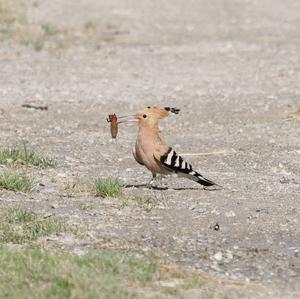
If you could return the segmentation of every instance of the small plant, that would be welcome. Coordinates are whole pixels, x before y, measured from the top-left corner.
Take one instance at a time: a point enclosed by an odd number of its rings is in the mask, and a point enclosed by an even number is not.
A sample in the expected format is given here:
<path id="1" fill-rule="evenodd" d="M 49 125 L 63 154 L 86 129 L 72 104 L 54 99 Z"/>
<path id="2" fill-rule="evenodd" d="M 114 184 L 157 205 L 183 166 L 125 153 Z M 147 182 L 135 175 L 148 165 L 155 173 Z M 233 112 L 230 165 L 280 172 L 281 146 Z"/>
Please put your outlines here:
<path id="1" fill-rule="evenodd" d="M 147 212 L 150 212 L 157 204 L 157 199 L 149 196 L 146 196 L 134 195 L 132 199 L 133 200 L 136 202 L 139 207 L 143 209 Z"/>
<path id="2" fill-rule="evenodd" d="M 84 25 L 84 29 L 88 31 L 94 31 L 96 28 L 96 24 L 92 21 L 87 21 Z"/>
<path id="3" fill-rule="evenodd" d="M 45 34 L 46 35 L 51 36 L 55 35 L 60 31 L 57 28 L 50 24 L 42 24 L 41 27 Z"/>
<path id="4" fill-rule="evenodd" d="M 53 159 L 46 157 L 42 157 L 38 155 L 33 152 L 28 151 L 26 143 L 24 141 L 23 146 L 24 147 L 18 148 L 1 148 L 0 151 L 0 164 L 7 165 L 14 165 L 18 164 L 25 165 L 30 165 L 39 167 L 44 168 L 49 167 L 53 167 L 57 164 L 56 163 Z"/>
<path id="5" fill-rule="evenodd" d="M 90 206 L 89 205 L 84 203 L 80 203 L 79 208 L 81 209 L 79 210 L 86 211 L 90 209 Z"/>
<path id="6" fill-rule="evenodd" d="M 4 218 L 8 223 L 13 224 L 17 224 L 31 222 L 36 220 L 36 214 L 30 211 L 24 209 L 20 207 L 11 207 L 6 210 L 4 214 Z"/>
<path id="7" fill-rule="evenodd" d="M 34 50 L 38 52 L 42 50 L 44 47 L 44 43 L 45 43 L 43 39 L 44 38 L 37 38 L 37 39 L 33 41 L 33 46 Z"/>
<path id="8" fill-rule="evenodd" d="M 117 197 L 121 195 L 122 193 L 122 183 L 120 180 L 112 178 L 107 178 L 105 179 L 96 179 L 93 183 L 93 188 L 95 192 L 96 196 L 105 197 Z"/>
<path id="9" fill-rule="evenodd" d="M 17 174 L 9 172 L 6 172 L 1 175 L 0 176 L 0 189 L 5 189 L 10 191 L 19 192 L 31 192 L 33 188 L 34 184 L 32 179 L 30 178 L 25 174 Z"/>
<path id="10" fill-rule="evenodd" d="M 13 207 L 7 209 L 3 214 L 1 218 L 0 225 L 0 243 L 6 243 L 11 242 L 16 244 L 20 244 L 27 243 L 34 241 L 40 237 L 58 233 L 66 231 L 66 225 L 61 221 L 57 219 L 53 218 L 44 218 L 39 216 L 35 213 L 20 207 Z"/>

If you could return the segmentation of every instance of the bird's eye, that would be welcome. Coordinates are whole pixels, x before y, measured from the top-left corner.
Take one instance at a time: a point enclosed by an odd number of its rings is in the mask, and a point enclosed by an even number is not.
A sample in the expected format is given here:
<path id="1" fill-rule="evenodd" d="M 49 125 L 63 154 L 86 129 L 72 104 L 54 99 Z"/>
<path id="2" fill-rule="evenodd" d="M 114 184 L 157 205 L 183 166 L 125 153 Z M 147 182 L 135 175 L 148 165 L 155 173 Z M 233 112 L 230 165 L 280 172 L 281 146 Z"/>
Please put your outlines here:
<path id="1" fill-rule="evenodd" d="M 144 113 L 143 118 L 146 118 L 148 116 L 145 114 Z"/>

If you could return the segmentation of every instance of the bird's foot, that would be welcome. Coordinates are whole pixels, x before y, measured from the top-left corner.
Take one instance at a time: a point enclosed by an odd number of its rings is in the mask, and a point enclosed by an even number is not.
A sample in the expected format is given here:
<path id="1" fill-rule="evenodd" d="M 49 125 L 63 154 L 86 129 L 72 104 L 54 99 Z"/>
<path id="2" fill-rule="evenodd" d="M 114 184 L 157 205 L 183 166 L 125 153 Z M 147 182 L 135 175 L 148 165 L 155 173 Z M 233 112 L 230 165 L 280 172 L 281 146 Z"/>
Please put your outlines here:
<path id="1" fill-rule="evenodd" d="M 152 189 L 154 187 L 155 179 L 153 178 L 145 185 L 150 189 Z"/>
<path id="2" fill-rule="evenodd" d="M 161 175 L 153 177 L 152 178 L 148 184 L 147 185 L 149 189 L 162 190 L 169 189 L 164 185 L 163 180 L 163 176 Z"/>

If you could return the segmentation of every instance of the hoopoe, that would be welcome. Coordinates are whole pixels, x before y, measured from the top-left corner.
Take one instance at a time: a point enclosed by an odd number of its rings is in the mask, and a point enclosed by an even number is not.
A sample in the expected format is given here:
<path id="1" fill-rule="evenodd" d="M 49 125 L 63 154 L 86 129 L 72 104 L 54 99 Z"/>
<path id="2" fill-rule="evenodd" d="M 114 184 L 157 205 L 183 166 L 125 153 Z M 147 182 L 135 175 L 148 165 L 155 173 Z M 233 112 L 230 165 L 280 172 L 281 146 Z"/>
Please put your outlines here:
<path id="1" fill-rule="evenodd" d="M 198 172 L 193 169 L 192 165 L 187 162 L 180 156 L 168 145 L 160 138 L 158 124 L 159 120 L 170 115 L 169 113 L 178 114 L 180 110 L 175 108 L 166 107 L 162 108 L 152 107 L 147 107 L 147 108 L 130 116 L 119 117 L 120 121 L 118 123 L 134 121 L 138 122 L 139 129 L 137 139 L 133 151 L 133 155 L 136 161 L 152 172 L 152 179 L 150 183 L 152 185 L 157 174 L 168 175 L 175 173 L 182 177 L 185 177 L 202 185 L 207 186 L 218 185 L 205 177 L 204 177 Z"/>

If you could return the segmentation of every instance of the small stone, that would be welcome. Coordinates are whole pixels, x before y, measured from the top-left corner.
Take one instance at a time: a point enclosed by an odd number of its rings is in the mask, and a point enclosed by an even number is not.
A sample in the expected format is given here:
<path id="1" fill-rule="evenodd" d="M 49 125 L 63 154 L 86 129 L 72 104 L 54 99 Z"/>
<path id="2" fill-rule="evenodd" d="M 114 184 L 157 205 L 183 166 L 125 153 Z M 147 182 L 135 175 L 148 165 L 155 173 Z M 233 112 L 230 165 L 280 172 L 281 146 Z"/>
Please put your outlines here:
<path id="1" fill-rule="evenodd" d="M 228 217 L 235 217 L 236 216 L 235 212 L 231 210 L 231 211 L 225 213 L 225 216 Z"/>
<path id="2" fill-rule="evenodd" d="M 218 215 L 221 213 L 215 208 L 211 211 L 211 214 Z"/>
<path id="3" fill-rule="evenodd" d="M 217 252 L 217 253 L 213 255 L 213 258 L 217 261 L 221 261 L 223 257 L 223 256 L 222 252 Z"/>
<path id="4" fill-rule="evenodd" d="M 57 177 L 62 177 L 63 178 L 67 177 L 67 174 L 65 173 L 59 173 L 58 172 Z"/>
<path id="5" fill-rule="evenodd" d="M 46 241 L 57 241 L 58 239 L 58 237 L 54 237 L 50 236 L 46 238 Z"/>
<path id="6" fill-rule="evenodd" d="M 219 231 L 220 230 L 220 226 L 217 222 L 214 227 L 215 232 L 216 231 Z"/>
<path id="7" fill-rule="evenodd" d="M 43 215 L 45 216 L 42 217 L 46 218 L 49 218 L 53 216 L 53 213 L 50 212 Z"/>
<path id="8" fill-rule="evenodd" d="M 172 279 L 174 280 L 166 281 L 160 281 L 160 285 L 163 287 L 168 288 L 173 288 L 181 284 L 183 282 L 179 279 Z"/>

